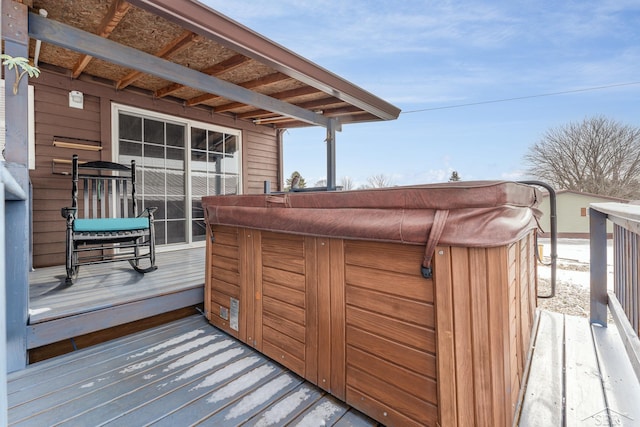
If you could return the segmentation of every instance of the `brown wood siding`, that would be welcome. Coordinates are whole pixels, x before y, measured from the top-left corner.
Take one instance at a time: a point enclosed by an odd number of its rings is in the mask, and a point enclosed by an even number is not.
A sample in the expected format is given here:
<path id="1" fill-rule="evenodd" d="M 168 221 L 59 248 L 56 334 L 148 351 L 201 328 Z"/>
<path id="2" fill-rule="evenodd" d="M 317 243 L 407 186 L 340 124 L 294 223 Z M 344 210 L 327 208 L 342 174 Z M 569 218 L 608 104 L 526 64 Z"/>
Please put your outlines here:
<path id="1" fill-rule="evenodd" d="M 33 190 L 33 262 L 35 267 L 39 267 L 65 264 L 65 234 L 66 224 L 60 213 L 60 208 L 71 205 L 71 177 L 52 173 L 52 163 L 55 158 L 69 160 L 77 150 L 52 146 L 54 137 L 79 139 L 95 141 L 99 144 L 100 139 L 100 98 L 84 94 L 84 106 L 82 110 L 68 107 L 68 91 L 40 84 L 35 87 L 35 92 L 36 167 L 30 174 Z M 96 151 L 82 151 L 83 161 L 99 160 L 101 153 Z M 58 166 L 62 170 L 69 170 L 68 166 Z"/>
<path id="2" fill-rule="evenodd" d="M 247 194 L 261 194 L 264 190 L 264 181 L 269 181 L 271 185 L 271 190 L 276 191 L 280 188 L 279 179 L 279 152 L 277 140 L 272 136 L 259 133 L 248 130 L 244 132 L 244 155 L 246 159 L 244 191 Z"/>
<path id="3" fill-rule="evenodd" d="M 263 180 L 269 180 L 274 191 L 279 189 L 279 146 L 276 130 L 265 126 L 258 126 L 246 121 L 235 120 L 228 116 L 212 114 L 210 108 L 202 107 L 187 108 L 181 104 L 164 99 L 155 99 L 129 90 L 117 91 L 110 87 L 88 80 L 76 80 L 44 70 L 40 77 L 31 82 L 35 87 L 35 115 L 36 169 L 30 172 L 33 189 L 33 265 L 39 267 L 65 264 L 65 223 L 60 214 L 60 209 L 71 204 L 71 186 L 70 177 L 52 173 L 52 159 L 70 160 L 75 152 L 84 160 L 111 160 L 111 104 L 115 102 L 166 114 L 242 130 L 243 148 L 243 192 L 248 193 L 263 193 Z M 103 146 L 102 151 L 81 151 L 53 146 L 53 136 L 87 140 L 87 144 Z M 84 93 L 84 109 L 77 109 L 68 107 L 68 95 L 70 90 L 78 90 Z M 65 170 L 65 166 L 58 166 L 56 170 Z"/>

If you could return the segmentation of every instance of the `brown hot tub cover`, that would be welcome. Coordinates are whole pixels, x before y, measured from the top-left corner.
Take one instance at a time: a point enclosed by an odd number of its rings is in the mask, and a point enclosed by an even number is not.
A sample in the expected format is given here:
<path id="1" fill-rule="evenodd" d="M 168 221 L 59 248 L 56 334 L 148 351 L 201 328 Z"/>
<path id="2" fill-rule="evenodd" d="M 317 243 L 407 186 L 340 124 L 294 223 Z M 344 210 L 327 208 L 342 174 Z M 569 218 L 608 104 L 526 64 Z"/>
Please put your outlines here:
<path id="1" fill-rule="evenodd" d="M 424 266 L 430 266 L 430 259 L 436 244 L 467 247 L 491 247 L 504 245 L 518 240 L 538 226 L 537 219 L 540 215 L 537 207 L 541 197 L 540 191 L 526 184 L 500 181 L 478 181 L 338 192 L 295 192 L 280 194 L 233 196 L 207 196 L 202 199 L 206 224 L 236 226 L 287 233 L 337 238 L 394 242 L 427 246 Z"/>

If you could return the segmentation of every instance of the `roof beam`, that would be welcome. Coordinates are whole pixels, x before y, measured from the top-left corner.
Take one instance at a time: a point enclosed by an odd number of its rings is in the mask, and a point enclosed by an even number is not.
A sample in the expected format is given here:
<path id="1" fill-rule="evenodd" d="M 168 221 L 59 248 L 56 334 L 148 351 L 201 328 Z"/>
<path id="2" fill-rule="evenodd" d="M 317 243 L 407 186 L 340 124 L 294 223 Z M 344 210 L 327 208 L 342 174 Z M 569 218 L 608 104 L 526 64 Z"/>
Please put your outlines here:
<path id="1" fill-rule="evenodd" d="M 29 37 L 53 44 L 75 51 L 87 54 L 121 66 L 136 70 L 178 83 L 209 93 L 214 93 L 220 96 L 234 101 L 241 102 L 281 114 L 285 116 L 296 118 L 308 123 L 325 127 L 329 126 L 329 119 L 315 113 L 233 84 L 157 57 L 127 46 L 122 45 L 64 24 L 30 13 L 29 18 Z"/>
<path id="2" fill-rule="evenodd" d="M 195 43 L 199 36 L 190 31 L 185 30 L 180 36 L 170 42 L 154 55 L 160 58 L 167 59 Z M 144 73 L 137 71 L 133 71 L 117 82 L 116 87 L 118 90 L 123 89 L 140 78 Z"/>
<path id="3" fill-rule="evenodd" d="M 168 20 L 214 41 L 236 52 L 254 59 L 303 83 L 317 88 L 328 94 L 333 95 L 384 120 L 397 119 L 400 109 L 317 65 L 297 54 L 275 43 L 208 7 L 195 1 L 155 0 L 129 0 L 135 5 L 150 12 L 164 17 Z"/>
<path id="4" fill-rule="evenodd" d="M 291 78 L 281 73 L 273 73 L 253 80 L 238 84 L 238 86 L 247 89 L 253 89 L 286 80 Z M 218 95 L 207 93 L 190 99 L 186 101 L 186 106 L 193 106 L 214 99 L 222 97 Z"/>
<path id="5" fill-rule="evenodd" d="M 242 55 L 236 54 L 229 58 L 204 69 L 200 70 L 202 73 L 213 76 L 218 76 L 222 74 L 233 70 L 252 60 Z M 155 96 L 159 98 L 166 96 L 186 86 L 176 83 L 174 83 L 155 91 Z"/>
<path id="6" fill-rule="evenodd" d="M 123 0 L 113 0 L 106 15 L 103 18 L 98 28 L 97 35 L 101 37 L 107 38 L 127 13 L 131 6 L 130 4 Z M 77 78 L 91 61 L 92 57 L 87 54 L 83 54 L 77 61 L 72 70 L 72 77 Z"/>

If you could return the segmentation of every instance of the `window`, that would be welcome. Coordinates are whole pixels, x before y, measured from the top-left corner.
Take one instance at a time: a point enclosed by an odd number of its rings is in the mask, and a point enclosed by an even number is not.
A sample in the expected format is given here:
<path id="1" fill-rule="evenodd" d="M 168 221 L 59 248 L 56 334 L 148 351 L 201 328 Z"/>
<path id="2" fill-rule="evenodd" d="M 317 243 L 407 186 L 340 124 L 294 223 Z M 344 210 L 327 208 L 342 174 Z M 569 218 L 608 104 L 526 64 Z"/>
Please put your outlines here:
<path id="1" fill-rule="evenodd" d="M 202 196 L 240 193 L 241 176 L 240 131 L 159 114 L 123 106 L 114 106 L 114 116 L 116 123 L 118 147 L 114 149 L 116 161 L 127 165 L 132 159 L 136 160 L 138 186 L 137 191 L 142 208 L 156 205 L 156 241 L 159 245 L 168 244 L 187 244 L 205 240 L 204 216 L 201 201 Z"/>
<path id="2" fill-rule="evenodd" d="M 210 129 L 191 127 L 191 183 L 192 195 L 191 199 L 192 231 L 192 237 L 194 241 L 205 239 L 204 216 L 201 201 L 202 196 L 211 195 L 238 194 L 240 175 L 240 159 L 238 145 L 238 136 Z"/>

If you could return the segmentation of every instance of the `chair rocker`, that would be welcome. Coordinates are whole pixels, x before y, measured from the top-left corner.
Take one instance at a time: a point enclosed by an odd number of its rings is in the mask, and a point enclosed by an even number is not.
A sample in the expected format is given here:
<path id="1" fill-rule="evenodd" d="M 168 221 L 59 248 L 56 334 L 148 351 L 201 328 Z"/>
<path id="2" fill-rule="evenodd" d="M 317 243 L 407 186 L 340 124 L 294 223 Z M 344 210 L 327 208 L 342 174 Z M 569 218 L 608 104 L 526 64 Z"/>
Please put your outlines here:
<path id="1" fill-rule="evenodd" d="M 156 270 L 155 259 L 155 242 L 154 213 L 157 207 L 147 207 L 139 216 L 136 197 L 136 176 L 135 161 L 131 160 L 131 167 L 112 162 L 98 161 L 79 163 L 78 156 L 74 155 L 72 159 L 72 207 L 61 208 L 61 214 L 66 220 L 66 283 L 71 284 L 78 274 L 79 266 L 127 260 L 136 271 L 143 274 Z M 83 190 L 82 208 L 83 218 L 79 218 L 78 196 L 80 182 Z M 84 169 L 92 172 L 85 174 Z"/>

